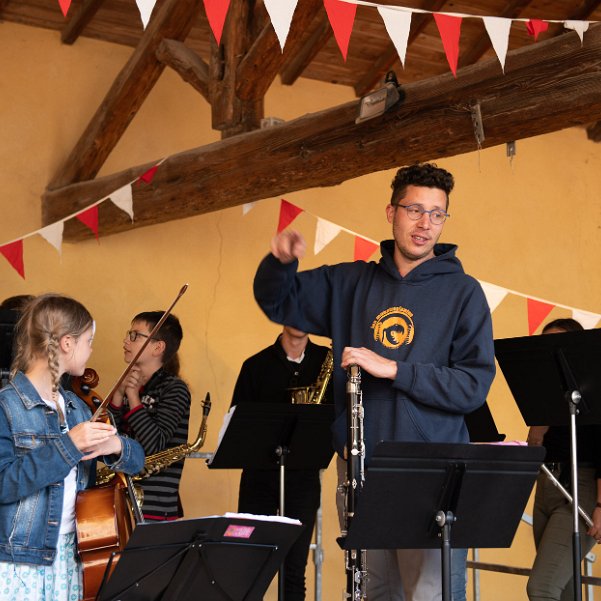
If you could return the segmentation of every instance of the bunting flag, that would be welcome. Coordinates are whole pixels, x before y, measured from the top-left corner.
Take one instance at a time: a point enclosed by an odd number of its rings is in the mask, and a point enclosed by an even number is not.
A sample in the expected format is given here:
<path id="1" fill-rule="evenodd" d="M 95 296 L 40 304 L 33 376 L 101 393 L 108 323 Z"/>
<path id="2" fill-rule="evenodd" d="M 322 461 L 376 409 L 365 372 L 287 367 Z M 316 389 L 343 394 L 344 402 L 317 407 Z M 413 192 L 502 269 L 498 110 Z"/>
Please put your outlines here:
<path id="1" fill-rule="evenodd" d="M 318 218 L 317 221 L 314 248 L 314 254 L 316 255 L 332 241 L 342 230 L 341 226 L 335 224 L 322 218 Z"/>
<path id="2" fill-rule="evenodd" d="M 412 13 L 379 6 L 377 9 L 385 25 L 387 32 L 393 43 L 403 66 L 404 67 L 410 29 Z"/>
<path id="3" fill-rule="evenodd" d="M 283 51 L 290 28 L 293 15 L 297 5 L 298 0 L 264 0 L 264 4 L 270 18 L 279 42 L 281 50 Z"/>
<path id="4" fill-rule="evenodd" d="M 343 57 L 346 62 L 349 44 L 357 6 L 354 4 L 348 3 L 342 0 L 324 0 L 324 5 L 328 18 L 333 30 L 335 38 Z"/>
<path id="5" fill-rule="evenodd" d="M 529 335 L 532 335 L 556 305 L 551 304 L 536 300 L 531 298 L 527 298 L 528 324 L 528 329 Z"/>
<path id="6" fill-rule="evenodd" d="M 482 288 L 488 303 L 491 314 L 495 310 L 508 294 L 508 290 L 499 286 L 487 282 L 479 281 Z"/>
<path id="7" fill-rule="evenodd" d="M 508 46 L 510 29 L 512 22 L 510 19 L 495 17 L 483 17 L 483 22 L 503 71 L 504 73 L 504 68 Z"/>
<path id="8" fill-rule="evenodd" d="M 156 0 L 136 0 L 136 2 L 141 18 L 143 26 L 143 29 L 146 29 L 156 2 Z"/>
<path id="9" fill-rule="evenodd" d="M 281 198 L 279 221 L 277 231 L 279 233 L 286 229 L 302 211 L 304 210 L 296 206 Z"/>
<path id="10" fill-rule="evenodd" d="M 157 164 L 150 168 L 137 179 L 137 183 L 143 182 L 148 184 L 152 182 L 153 180 L 159 165 Z"/>
<path id="11" fill-rule="evenodd" d="M 462 18 L 440 13 L 434 13 L 434 17 L 439 31 L 447 59 L 452 72 L 455 77 L 457 69 L 459 53 L 459 42 Z"/>
<path id="12" fill-rule="evenodd" d="M 41 229 L 38 233 L 48 242 L 61 254 L 62 252 L 62 243 L 64 226 L 64 222 L 61 221 L 56 223 L 51 224 Z"/>
<path id="13" fill-rule="evenodd" d="M 71 0 L 58 0 L 61 11 L 64 17 L 66 17 L 69 10 L 71 4 Z"/>
<path id="14" fill-rule="evenodd" d="M 12 267 L 16 270 L 23 279 L 25 278 L 23 255 L 23 240 L 19 240 L 0 246 L 0 251 L 8 261 Z"/>
<path id="15" fill-rule="evenodd" d="M 535 41 L 537 41 L 538 35 L 542 32 L 546 31 L 549 26 L 548 22 L 538 19 L 532 19 L 528 20 L 526 26 L 528 34 L 533 37 Z"/>
<path id="16" fill-rule="evenodd" d="M 75 215 L 77 216 L 75 217 L 85 225 L 94 233 L 97 240 L 99 239 L 98 232 L 98 207 L 99 206 L 95 205 Z"/>
<path id="17" fill-rule="evenodd" d="M 565 29 L 574 30 L 578 35 L 581 41 L 581 45 L 583 42 L 584 32 L 588 30 L 589 26 L 589 23 L 585 21 L 567 20 L 563 23 Z"/>
<path id="18" fill-rule="evenodd" d="M 132 222 L 134 221 L 133 204 L 132 188 L 131 184 L 127 184 L 114 192 L 108 197 L 116 206 L 128 214 Z"/>
<path id="19" fill-rule="evenodd" d="M 601 315 L 581 310 L 575 309 L 572 312 L 572 318 L 579 322 L 585 329 L 591 329 L 595 327 L 601 320 Z"/>
<path id="20" fill-rule="evenodd" d="M 255 205 L 255 202 L 249 202 L 251 203 L 246 203 L 242 205 L 243 216 L 244 216 L 250 212 Z"/>
<path id="21" fill-rule="evenodd" d="M 363 238 L 359 236 L 355 236 L 354 247 L 354 261 L 362 260 L 363 261 L 368 261 L 375 251 L 379 249 L 379 244 L 373 242 L 373 241 Z"/>
<path id="22" fill-rule="evenodd" d="M 207 18 L 212 31 L 219 46 L 222 34 L 226 16 L 229 8 L 230 0 L 203 0 Z"/>

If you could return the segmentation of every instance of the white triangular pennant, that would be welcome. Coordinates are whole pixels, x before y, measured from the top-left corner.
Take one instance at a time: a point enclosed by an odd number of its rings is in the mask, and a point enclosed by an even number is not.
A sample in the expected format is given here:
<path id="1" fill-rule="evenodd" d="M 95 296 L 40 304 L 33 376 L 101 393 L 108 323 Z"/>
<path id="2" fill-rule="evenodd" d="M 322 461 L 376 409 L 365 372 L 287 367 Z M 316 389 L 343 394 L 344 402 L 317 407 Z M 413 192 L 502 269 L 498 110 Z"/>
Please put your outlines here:
<path id="1" fill-rule="evenodd" d="M 60 221 L 49 225 L 38 231 L 38 233 L 48 242 L 61 254 L 62 250 L 62 243 L 64 226 L 64 222 Z"/>
<path id="2" fill-rule="evenodd" d="M 264 0 L 265 7 L 269 15 L 280 44 L 281 50 L 283 51 L 290 28 L 291 23 L 298 0 Z"/>
<path id="3" fill-rule="evenodd" d="M 145 30 L 150 19 L 152 12 L 157 0 L 135 0 L 139 10 L 144 30 Z"/>
<path id="4" fill-rule="evenodd" d="M 243 216 L 244 216 L 255 206 L 255 202 L 249 202 L 251 203 L 247 203 L 243 204 L 242 208 L 243 212 Z"/>
<path id="5" fill-rule="evenodd" d="M 563 22 L 565 28 L 576 31 L 581 40 L 581 45 L 583 42 L 583 38 L 584 32 L 588 30 L 589 26 L 589 21 L 567 20 Z"/>
<path id="6" fill-rule="evenodd" d="M 486 297 L 491 313 L 496 309 L 503 300 L 508 293 L 508 290 L 499 286 L 485 282 L 479 281 L 482 288 Z"/>
<path id="7" fill-rule="evenodd" d="M 508 46 L 509 35 L 512 22 L 511 19 L 499 17 L 484 16 L 482 18 L 493 47 L 504 72 L 504 68 Z"/>
<path id="8" fill-rule="evenodd" d="M 582 325 L 586 329 L 591 329 L 595 327 L 601 319 L 601 315 L 577 309 L 572 309 L 572 317 Z"/>
<path id="9" fill-rule="evenodd" d="M 319 218 L 317 220 L 314 248 L 314 254 L 317 254 L 326 246 L 342 231 L 341 227 L 329 221 Z"/>
<path id="10" fill-rule="evenodd" d="M 403 66 L 404 66 L 410 28 L 412 12 L 396 10 L 382 6 L 378 6 L 377 9 L 383 20 L 388 34 L 396 49 Z"/>
<path id="11" fill-rule="evenodd" d="M 133 205 L 132 188 L 131 184 L 127 184 L 109 195 L 109 199 L 119 208 L 128 214 L 132 222 L 134 221 Z"/>

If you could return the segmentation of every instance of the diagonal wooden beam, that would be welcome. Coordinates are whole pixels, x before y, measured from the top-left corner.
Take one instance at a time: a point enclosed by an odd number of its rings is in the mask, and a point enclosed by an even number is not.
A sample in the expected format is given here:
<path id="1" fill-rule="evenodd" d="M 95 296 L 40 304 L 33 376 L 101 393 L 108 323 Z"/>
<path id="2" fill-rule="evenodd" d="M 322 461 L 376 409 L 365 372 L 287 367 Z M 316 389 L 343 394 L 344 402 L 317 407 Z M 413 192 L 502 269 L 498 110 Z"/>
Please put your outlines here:
<path id="1" fill-rule="evenodd" d="M 305 0 L 295 11 L 284 50 L 282 52 L 276 35 L 271 23 L 266 24 L 246 55 L 238 65 L 236 80 L 236 93 L 239 98 L 247 100 L 263 98 L 282 66 L 288 58 L 297 54 L 300 50 L 305 32 L 319 12 L 323 10 L 323 0 Z"/>
<path id="2" fill-rule="evenodd" d="M 74 13 L 61 31 L 61 38 L 62 42 L 69 45 L 74 43 L 88 24 L 93 18 L 105 0 L 83 0 L 77 11 Z"/>
<path id="3" fill-rule="evenodd" d="M 202 94 L 205 99 L 210 102 L 209 87 L 209 66 L 197 53 L 190 49 L 182 42 L 165 38 L 159 45 L 156 51 L 157 59 L 164 65 L 170 67 L 178 73 L 184 81 L 188 83 L 195 89 Z"/>
<path id="4" fill-rule="evenodd" d="M 333 30 L 325 13 L 317 22 L 317 23 L 309 37 L 296 53 L 289 55 L 282 68 L 281 73 L 281 82 L 286 85 L 291 85 L 301 76 L 303 72 L 319 52 L 327 43 L 333 34 Z"/>
<path id="5" fill-rule="evenodd" d="M 511 52 L 507 56 L 505 76 L 500 73 L 496 58 L 459 70 L 456 80 L 450 73 L 404 86 L 406 100 L 380 117 L 355 125 L 358 101 L 306 116 L 270 129 L 260 130 L 171 156 L 159 168 L 151 185 L 133 186 L 135 224 L 109 202 L 101 203 L 100 231 L 102 235 L 218 210 L 311 187 L 335 185 L 358 176 L 422 160 L 429 160 L 473 151 L 477 148 L 470 108 L 477 100 L 480 104 L 486 147 L 588 123 L 601 117 L 601 23 L 590 26 L 582 46 L 577 35 L 567 34 Z M 143 165 L 110 176 L 48 192 L 43 201 L 43 224 L 54 223 L 118 189 L 150 166 Z M 71 220 L 66 225 L 66 240 L 78 240 L 88 235 Z"/>
<path id="6" fill-rule="evenodd" d="M 62 168 L 50 182 L 49 188 L 59 187 L 75 182 L 95 177 L 110 153 L 115 146 L 163 71 L 164 65 L 157 60 L 155 53 L 158 46 L 163 38 L 184 40 L 191 28 L 193 19 L 203 0 L 165 0 L 151 20 L 139 44 L 125 66 L 119 74 Z"/>
<path id="7" fill-rule="evenodd" d="M 362 96 L 373 90 L 377 85 L 382 83 L 386 74 L 398 59 L 398 54 L 396 48 L 391 41 L 385 50 L 367 71 L 363 77 L 354 87 L 355 92 L 357 96 Z M 407 45 L 409 47 L 413 41 L 417 38 L 431 21 L 432 15 L 421 13 L 413 13 L 411 19 L 411 27 Z M 436 12 L 445 6 L 447 0 L 426 0 L 420 7 L 421 9 Z"/>

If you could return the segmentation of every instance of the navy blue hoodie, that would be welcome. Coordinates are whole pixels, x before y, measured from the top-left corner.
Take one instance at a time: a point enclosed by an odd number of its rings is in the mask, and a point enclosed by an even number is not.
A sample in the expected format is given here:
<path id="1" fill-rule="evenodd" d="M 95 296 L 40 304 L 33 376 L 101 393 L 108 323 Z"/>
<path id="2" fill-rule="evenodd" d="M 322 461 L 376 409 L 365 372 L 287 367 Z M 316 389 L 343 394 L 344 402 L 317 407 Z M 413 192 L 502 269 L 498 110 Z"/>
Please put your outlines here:
<path id="1" fill-rule="evenodd" d="M 465 274 L 460 262 L 455 256 L 456 245 L 436 244 L 435 257 L 417 266 L 402 278 L 393 260 L 394 240 L 381 242 L 382 257 L 378 263 L 360 261 L 328 266 L 297 273 L 298 261 L 284 265 L 270 253 L 260 264 L 254 282 L 255 298 L 268 317 L 275 322 L 290 325 L 303 331 L 332 338 L 334 354 L 334 395 L 337 416 L 333 426 L 335 449 L 341 454 L 346 442 L 346 371 L 339 367 L 344 346 L 365 347 L 384 357 L 397 361 L 397 375 L 394 381 L 372 377 L 363 370 L 361 385 L 365 412 L 364 429 L 367 460 L 376 443 L 382 440 L 425 442 L 468 442 L 468 435 L 463 416 L 484 403 L 495 372 L 491 316 L 483 291 L 475 279 Z"/>

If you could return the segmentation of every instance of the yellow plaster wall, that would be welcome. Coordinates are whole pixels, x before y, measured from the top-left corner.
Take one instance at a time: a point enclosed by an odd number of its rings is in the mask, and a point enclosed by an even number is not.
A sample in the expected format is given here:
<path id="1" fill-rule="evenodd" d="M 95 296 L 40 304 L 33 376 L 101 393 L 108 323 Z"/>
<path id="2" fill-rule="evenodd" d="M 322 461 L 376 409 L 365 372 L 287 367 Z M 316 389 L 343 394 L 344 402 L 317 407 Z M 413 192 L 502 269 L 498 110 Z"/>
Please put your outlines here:
<path id="1" fill-rule="evenodd" d="M 122 370 L 122 338 L 132 316 L 138 311 L 166 307 L 185 281 L 191 286 L 176 309 L 185 331 L 181 354 L 184 374 L 195 396 L 191 429 L 199 426 L 200 401 L 209 390 L 214 400 L 205 450 L 213 450 L 242 360 L 272 342 L 279 330 L 260 313 L 252 296 L 252 276 L 277 226 L 279 198 L 261 201 L 244 217 L 241 207 L 81 243 L 64 245 L 61 256 L 38 235 L 25 241 L 25 281 L 0 257 L 0 299 L 15 294 L 57 291 L 77 297 L 94 313 L 99 327 L 90 364 L 101 374 L 100 392 L 108 390 Z M 518 292 L 601 314 L 601 282 L 597 265 L 601 254 L 601 146 L 588 142 L 583 130 L 571 129 L 517 143 L 517 157 L 510 163 L 503 146 L 437 161 L 456 175 L 457 185 L 449 206 L 452 217 L 445 227 L 444 240 L 457 243 L 466 270 L 478 278 Z M 131 50 L 81 38 L 71 47 L 60 45 L 59 34 L 0 22 L 0 245 L 40 228 L 40 197 L 47 183 L 76 142 Z M 105 174 L 216 140 L 206 102 L 170 71 L 166 71 L 103 168 Z M 305 268 L 352 259 L 353 237 L 343 233 L 315 258 L 312 249 L 317 215 L 377 241 L 390 235 L 384 212 L 393 171 L 358 178 L 334 188 L 308 190 L 287 195 L 289 201 L 306 210 L 294 224 L 307 238 L 310 250 L 303 264 Z M 235 509 L 239 471 L 208 470 L 201 459 L 186 463 L 182 487 L 183 501 L 188 517 L 217 514 Z M 290 89 L 275 83 L 266 100 L 266 114 L 287 119 L 352 100 L 350 90 L 303 80 Z M 344 585 L 342 556 L 333 539 L 338 535 L 334 507 L 335 476 L 331 467 L 324 476 L 324 600 L 338 599 Z M 510 439 L 525 440 L 526 428 L 501 375 L 495 381 L 488 399 L 499 429 Z M 526 300 L 510 294 L 492 316 L 496 338 L 527 335 Z M 524 577 L 482 574 L 482 589 L 485 600 L 526 600 Z M 520 526 L 512 549 L 482 551 L 482 560 L 528 567 L 534 552 L 529 528 Z M 570 315 L 563 309 L 554 309 L 549 318 Z M 309 567 L 309 590 L 314 581 Z"/>

